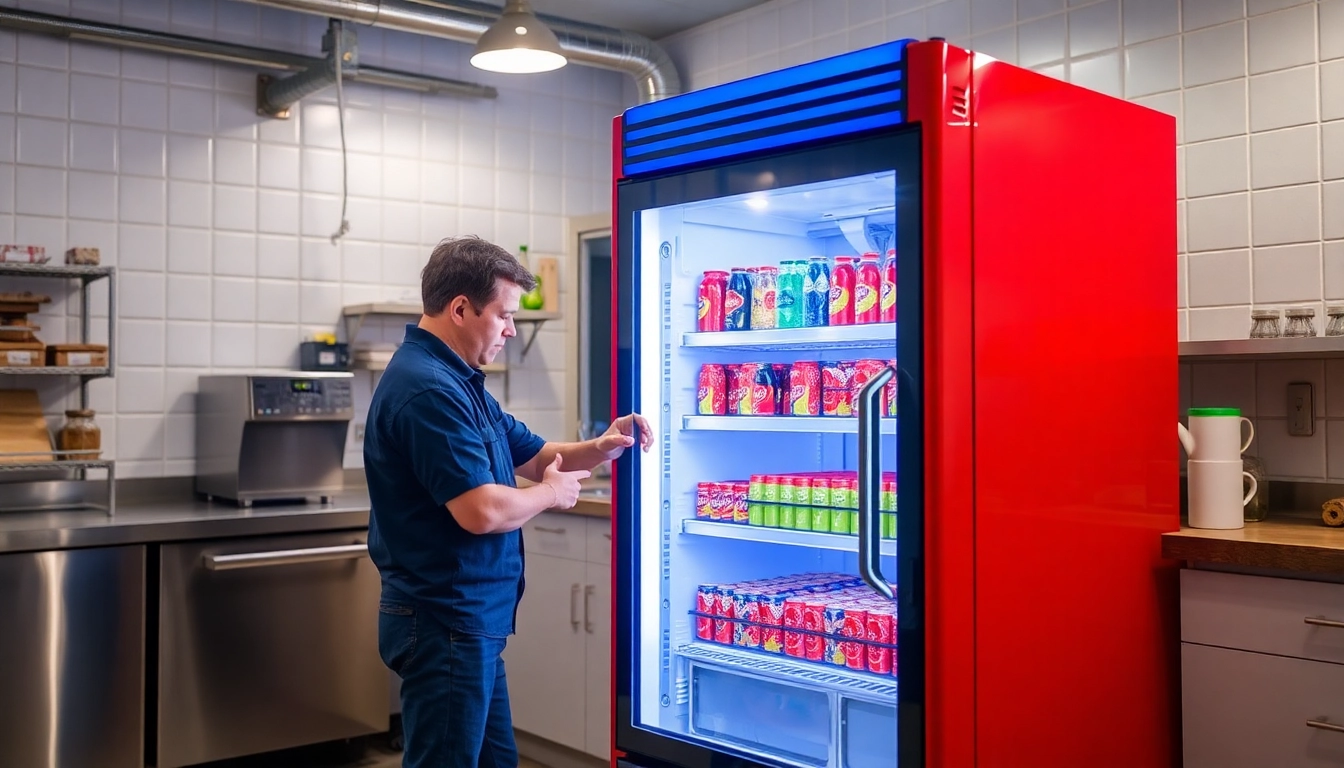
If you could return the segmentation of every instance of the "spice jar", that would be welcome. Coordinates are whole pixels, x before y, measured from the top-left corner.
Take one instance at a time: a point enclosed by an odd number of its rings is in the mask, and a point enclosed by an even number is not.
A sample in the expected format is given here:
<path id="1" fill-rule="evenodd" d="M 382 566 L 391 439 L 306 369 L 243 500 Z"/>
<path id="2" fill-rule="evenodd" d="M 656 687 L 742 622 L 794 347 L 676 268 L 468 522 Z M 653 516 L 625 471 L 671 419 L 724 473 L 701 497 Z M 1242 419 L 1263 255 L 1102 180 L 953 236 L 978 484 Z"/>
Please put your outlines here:
<path id="1" fill-rule="evenodd" d="M 1327 325 L 1325 331 L 1325 336 L 1344 336 L 1344 305 L 1329 305 L 1326 310 L 1328 319 Z"/>
<path id="2" fill-rule="evenodd" d="M 1254 455 L 1242 455 L 1243 471 L 1249 473 L 1255 480 L 1257 484 L 1256 492 L 1245 506 L 1243 512 L 1245 521 L 1256 522 L 1266 519 L 1268 515 L 1269 497 L 1269 483 L 1265 466 L 1262 460 Z"/>
<path id="3" fill-rule="evenodd" d="M 58 439 L 59 448 L 63 453 L 60 458 L 64 460 L 96 460 L 101 454 L 101 431 L 93 418 L 95 413 L 93 410 L 78 409 L 66 411 L 66 421 L 59 432 Z M 94 451 L 91 453 L 73 453 L 78 451 Z"/>
<path id="4" fill-rule="evenodd" d="M 1250 338 L 1276 338 L 1280 336 L 1280 310 L 1268 309 L 1252 310 L 1251 316 L 1253 323 L 1250 332 Z"/>
<path id="5" fill-rule="evenodd" d="M 1286 324 L 1283 334 L 1284 337 L 1313 337 L 1317 335 L 1314 323 L 1315 309 L 1311 307 L 1288 308 L 1284 313 Z"/>

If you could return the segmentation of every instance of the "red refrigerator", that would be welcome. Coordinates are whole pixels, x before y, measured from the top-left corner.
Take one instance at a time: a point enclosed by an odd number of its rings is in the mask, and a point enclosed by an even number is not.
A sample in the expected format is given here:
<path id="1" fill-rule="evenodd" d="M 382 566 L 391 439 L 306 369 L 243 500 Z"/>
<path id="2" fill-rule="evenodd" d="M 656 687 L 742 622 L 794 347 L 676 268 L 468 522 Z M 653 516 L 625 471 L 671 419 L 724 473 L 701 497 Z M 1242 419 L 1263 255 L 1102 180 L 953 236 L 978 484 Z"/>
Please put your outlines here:
<path id="1" fill-rule="evenodd" d="M 795 767 L 800 768 L 1165 766 L 1177 763 L 1175 566 L 1160 559 L 1159 533 L 1178 528 L 1177 454 L 1170 423 L 1177 409 L 1175 127 L 1171 117 L 934 40 L 895 42 L 631 108 L 614 121 L 614 411 L 640 411 L 652 422 L 657 449 L 618 460 L 614 484 L 613 764 L 657 768 Z"/>

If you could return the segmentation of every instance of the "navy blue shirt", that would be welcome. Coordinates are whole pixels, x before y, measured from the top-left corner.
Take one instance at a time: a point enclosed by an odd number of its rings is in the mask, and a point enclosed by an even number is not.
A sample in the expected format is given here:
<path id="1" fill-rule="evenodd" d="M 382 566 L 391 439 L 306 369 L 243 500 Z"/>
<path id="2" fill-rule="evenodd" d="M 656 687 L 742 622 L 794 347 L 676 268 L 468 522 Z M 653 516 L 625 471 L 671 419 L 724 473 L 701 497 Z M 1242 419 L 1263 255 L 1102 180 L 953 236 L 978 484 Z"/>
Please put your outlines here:
<path id="1" fill-rule="evenodd" d="M 392 358 L 373 395 L 364 438 L 364 464 L 372 505 L 368 544 L 371 557 L 381 573 L 384 600 L 405 603 L 430 613 L 454 631 L 503 638 L 513 632 L 517 605 L 523 591 L 523 551 L 520 531 L 492 534 L 472 534 L 461 527 L 444 505 L 453 498 L 484 484 L 515 485 L 514 469 L 539 453 L 545 441 L 507 413 L 484 388 L 484 374 L 468 364 L 432 333 L 408 324 L 404 341 Z"/>

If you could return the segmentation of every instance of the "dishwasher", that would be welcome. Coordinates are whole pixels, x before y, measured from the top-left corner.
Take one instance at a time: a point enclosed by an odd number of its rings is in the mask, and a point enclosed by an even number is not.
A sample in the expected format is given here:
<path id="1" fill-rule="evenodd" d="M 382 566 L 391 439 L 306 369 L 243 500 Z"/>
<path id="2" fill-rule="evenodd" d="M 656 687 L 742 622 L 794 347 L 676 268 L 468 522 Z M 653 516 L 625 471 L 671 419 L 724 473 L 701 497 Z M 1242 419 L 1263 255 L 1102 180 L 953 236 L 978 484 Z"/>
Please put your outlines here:
<path id="1" fill-rule="evenodd" d="M 378 571 L 367 555 L 367 531 L 257 537 L 167 544 L 160 547 L 156 708 L 152 745 L 157 768 L 170 768 L 383 732 L 389 728 L 388 673 L 377 652 Z"/>

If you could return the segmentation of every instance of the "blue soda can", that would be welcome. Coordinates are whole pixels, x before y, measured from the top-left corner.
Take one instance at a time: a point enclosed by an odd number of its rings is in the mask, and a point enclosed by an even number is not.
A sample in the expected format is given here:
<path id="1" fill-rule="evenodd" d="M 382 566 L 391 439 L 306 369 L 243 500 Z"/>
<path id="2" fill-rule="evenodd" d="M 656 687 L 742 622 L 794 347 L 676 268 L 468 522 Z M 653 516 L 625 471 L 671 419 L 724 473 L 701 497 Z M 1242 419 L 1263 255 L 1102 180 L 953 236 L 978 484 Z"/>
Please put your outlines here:
<path id="1" fill-rule="evenodd" d="M 724 330 L 728 331 L 741 330 L 749 330 L 751 326 L 750 322 L 752 295 L 752 276 L 746 268 L 733 268 L 724 297 Z"/>
<path id="2" fill-rule="evenodd" d="M 805 295 L 805 325 L 808 327 L 829 326 L 830 274 L 828 259 L 822 256 L 809 257 L 804 287 Z"/>

